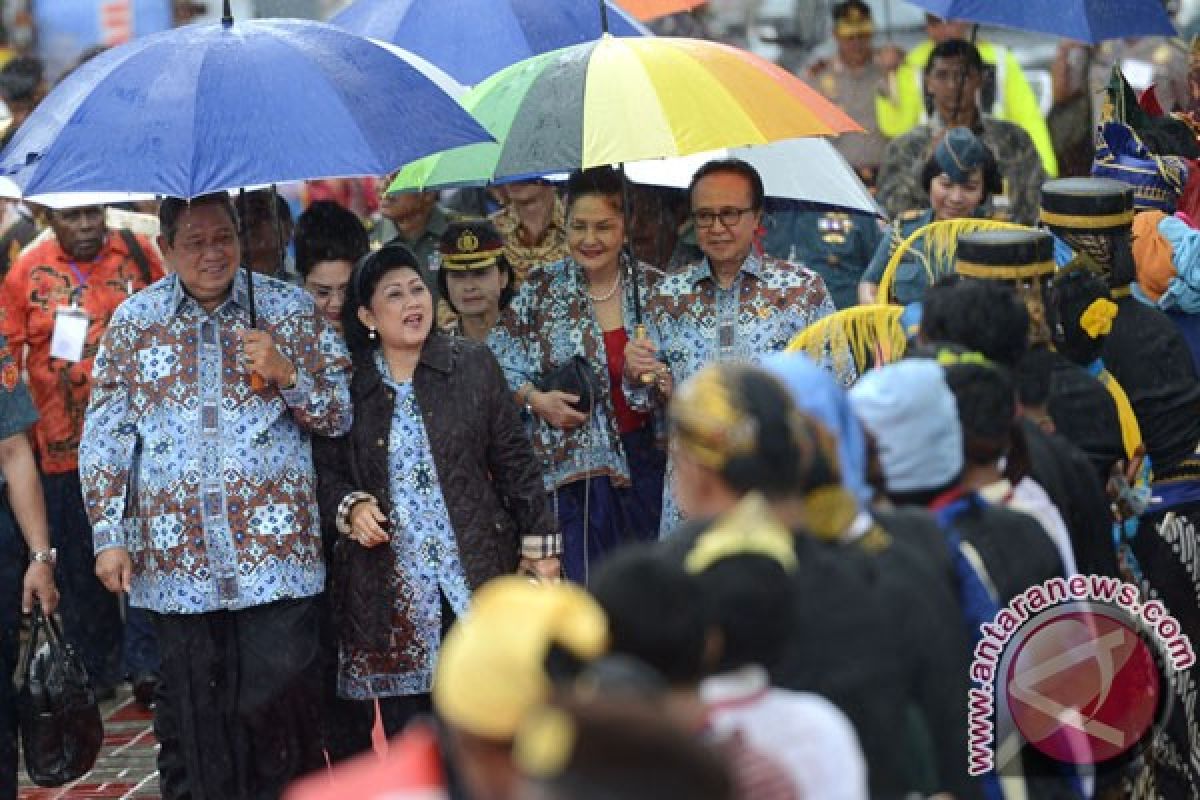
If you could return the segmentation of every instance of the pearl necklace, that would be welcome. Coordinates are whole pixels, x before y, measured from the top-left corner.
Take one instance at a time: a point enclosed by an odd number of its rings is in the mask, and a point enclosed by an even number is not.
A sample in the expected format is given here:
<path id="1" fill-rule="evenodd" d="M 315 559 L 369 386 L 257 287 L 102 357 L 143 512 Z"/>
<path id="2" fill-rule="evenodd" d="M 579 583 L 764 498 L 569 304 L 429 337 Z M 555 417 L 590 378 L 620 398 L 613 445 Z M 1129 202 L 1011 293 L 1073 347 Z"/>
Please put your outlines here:
<path id="1" fill-rule="evenodd" d="M 603 296 L 599 296 L 593 295 L 590 291 L 586 292 L 593 303 L 603 303 L 612 299 L 616 294 L 622 283 L 622 276 L 619 271 L 611 287 Z"/>

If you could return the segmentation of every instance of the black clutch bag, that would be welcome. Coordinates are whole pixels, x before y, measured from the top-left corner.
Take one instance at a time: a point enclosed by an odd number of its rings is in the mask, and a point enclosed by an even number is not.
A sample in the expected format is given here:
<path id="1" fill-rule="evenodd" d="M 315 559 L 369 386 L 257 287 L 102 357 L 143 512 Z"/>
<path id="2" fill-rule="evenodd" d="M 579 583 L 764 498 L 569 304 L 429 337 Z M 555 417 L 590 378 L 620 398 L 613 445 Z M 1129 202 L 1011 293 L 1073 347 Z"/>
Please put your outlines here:
<path id="1" fill-rule="evenodd" d="M 573 408 L 581 413 L 590 414 L 601 393 L 600 381 L 587 359 L 577 354 L 561 365 L 548 372 L 535 384 L 538 390 L 545 392 L 550 391 L 559 391 L 579 397 L 578 402 L 571 404 Z"/>

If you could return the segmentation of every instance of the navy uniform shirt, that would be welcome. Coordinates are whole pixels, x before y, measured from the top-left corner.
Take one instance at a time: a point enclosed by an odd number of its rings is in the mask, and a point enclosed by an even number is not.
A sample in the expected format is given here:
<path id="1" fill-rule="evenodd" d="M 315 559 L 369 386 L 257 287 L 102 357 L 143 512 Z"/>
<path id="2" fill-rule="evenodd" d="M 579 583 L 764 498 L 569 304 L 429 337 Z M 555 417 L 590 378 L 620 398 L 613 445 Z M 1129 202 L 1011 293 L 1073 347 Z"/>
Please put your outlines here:
<path id="1" fill-rule="evenodd" d="M 784 209 L 770 212 L 765 221 L 766 233 L 763 246 L 768 254 L 810 268 L 822 277 L 837 310 L 857 305 L 857 285 L 883 238 L 883 233 L 876 217 L 867 214 L 836 211 L 796 211 Z"/>
<path id="2" fill-rule="evenodd" d="M 917 230 L 933 221 L 933 209 L 922 211 L 911 211 L 900 214 L 885 237 L 881 238 L 870 264 L 863 276 L 863 280 L 876 284 L 880 283 L 888 263 L 897 247 Z M 904 305 L 920 301 L 929 284 L 924 248 L 918 243 L 916 247 L 910 249 L 898 265 L 894 276 L 892 294 L 896 303 Z"/>

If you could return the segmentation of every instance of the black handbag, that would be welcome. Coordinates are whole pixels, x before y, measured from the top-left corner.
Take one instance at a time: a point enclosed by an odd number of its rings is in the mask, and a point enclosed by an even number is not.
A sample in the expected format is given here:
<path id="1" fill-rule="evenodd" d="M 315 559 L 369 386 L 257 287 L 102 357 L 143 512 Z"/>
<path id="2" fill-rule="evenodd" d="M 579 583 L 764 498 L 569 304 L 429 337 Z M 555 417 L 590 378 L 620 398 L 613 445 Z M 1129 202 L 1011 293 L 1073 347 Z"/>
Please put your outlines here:
<path id="1" fill-rule="evenodd" d="M 598 377 L 585 357 L 576 354 L 561 365 L 547 372 L 540 380 L 535 382 L 537 389 L 544 392 L 559 391 L 578 397 L 580 399 L 571 405 L 575 410 L 585 414 L 590 414 L 601 394 L 601 386 Z"/>
<path id="2" fill-rule="evenodd" d="M 23 681 L 17 697 L 18 720 L 26 770 L 31 780 L 41 787 L 57 787 L 82 777 L 94 766 L 103 741 L 103 724 L 96 697 L 80 658 L 66 642 L 54 618 L 43 613 L 40 604 L 35 602 L 30 640 L 21 669 Z"/>

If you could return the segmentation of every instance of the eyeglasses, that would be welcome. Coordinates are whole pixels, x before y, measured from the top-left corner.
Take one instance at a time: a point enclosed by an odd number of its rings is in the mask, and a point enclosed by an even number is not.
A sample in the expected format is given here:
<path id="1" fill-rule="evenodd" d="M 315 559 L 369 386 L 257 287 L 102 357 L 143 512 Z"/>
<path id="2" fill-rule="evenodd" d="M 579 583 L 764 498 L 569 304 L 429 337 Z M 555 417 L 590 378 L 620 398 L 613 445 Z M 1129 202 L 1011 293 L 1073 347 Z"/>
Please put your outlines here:
<path id="1" fill-rule="evenodd" d="M 731 228 L 737 225 L 744 214 L 756 210 L 752 208 L 741 208 L 725 207 L 715 211 L 706 209 L 694 211 L 691 216 L 698 228 L 712 228 L 718 219 L 724 227 Z"/>
<path id="2" fill-rule="evenodd" d="M 236 235 L 229 233 L 217 233 L 210 239 L 206 240 L 199 237 L 185 239 L 178 244 L 179 249 L 192 256 L 201 256 L 208 252 L 211 247 L 223 251 L 227 251 L 234 247 L 237 241 Z"/>

